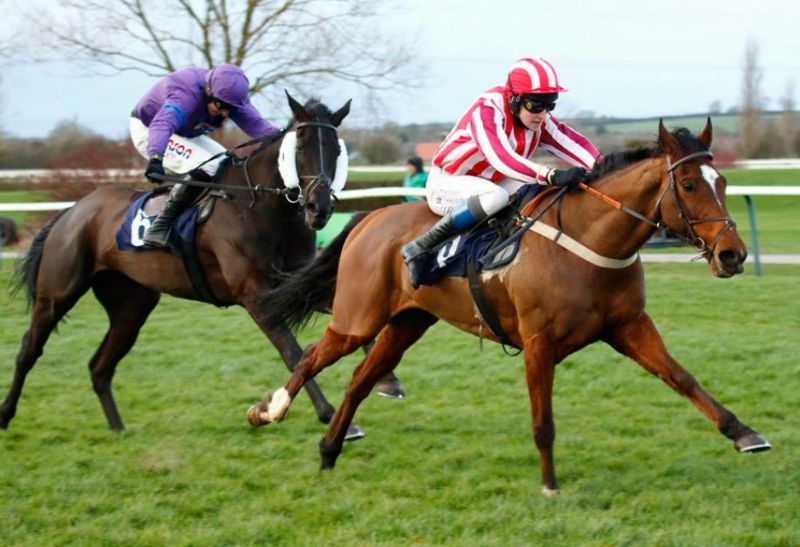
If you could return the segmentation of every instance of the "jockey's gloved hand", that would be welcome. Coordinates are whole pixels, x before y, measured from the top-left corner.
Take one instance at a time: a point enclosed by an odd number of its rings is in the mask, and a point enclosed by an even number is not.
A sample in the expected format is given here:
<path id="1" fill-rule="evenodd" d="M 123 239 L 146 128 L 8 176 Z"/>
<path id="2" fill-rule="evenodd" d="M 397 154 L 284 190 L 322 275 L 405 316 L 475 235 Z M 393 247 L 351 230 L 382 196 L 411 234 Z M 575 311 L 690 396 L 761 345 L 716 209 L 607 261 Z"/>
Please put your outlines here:
<path id="1" fill-rule="evenodd" d="M 159 155 L 152 155 L 150 158 L 145 171 L 145 175 L 148 180 L 153 183 L 158 184 L 164 181 L 155 178 L 151 175 L 165 175 L 165 170 L 164 170 L 162 157 Z"/>
<path id="2" fill-rule="evenodd" d="M 572 189 L 577 188 L 579 183 L 585 181 L 587 177 L 587 170 L 581 167 L 573 167 L 569 169 L 553 169 L 548 175 L 548 181 L 551 185 L 558 186 L 566 186 Z"/>

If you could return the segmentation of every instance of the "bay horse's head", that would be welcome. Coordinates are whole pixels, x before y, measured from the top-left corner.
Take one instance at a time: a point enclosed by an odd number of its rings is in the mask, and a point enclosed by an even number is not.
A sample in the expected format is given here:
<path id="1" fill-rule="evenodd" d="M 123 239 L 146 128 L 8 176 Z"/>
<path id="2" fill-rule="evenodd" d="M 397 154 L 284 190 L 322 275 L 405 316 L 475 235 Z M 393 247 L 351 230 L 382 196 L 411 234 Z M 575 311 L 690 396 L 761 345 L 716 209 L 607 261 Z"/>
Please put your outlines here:
<path id="1" fill-rule="evenodd" d="M 289 199 L 303 207 L 306 227 L 316 230 L 323 228 L 327 223 L 333 212 L 332 197 L 335 192 L 341 190 L 346 182 L 347 170 L 347 152 L 343 141 L 338 138 L 337 129 L 349 112 L 350 106 L 349 100 L 337 112 L 332 112 L 318 100 L 312 99 L 304 107 L 287 93 L 287 98 L 294 118 L 282 141 L 279 156 L 279 172 L 287 189 L 294 190 Z"/>
<path id="2" fill-rule="evenodd" d="M 710 117 L 704 129 L 696 138 L 687 129 L 679 129 L 670 134 L 661 121 L 659 125 L 658 146 L 666 155 L 667 169 L 658 201 L 662 223 L 675 232 L 684 236 L 696 245 L 709 263 L 711 272 L 717 277 L 729 277 L 742 272 L 747 249 L 736 230 L 736 224 L 727 211 L 726 202 L 726 180 L 713 165 L 713 156 L 709 150 L 712 138 L 712 127 Z"/>

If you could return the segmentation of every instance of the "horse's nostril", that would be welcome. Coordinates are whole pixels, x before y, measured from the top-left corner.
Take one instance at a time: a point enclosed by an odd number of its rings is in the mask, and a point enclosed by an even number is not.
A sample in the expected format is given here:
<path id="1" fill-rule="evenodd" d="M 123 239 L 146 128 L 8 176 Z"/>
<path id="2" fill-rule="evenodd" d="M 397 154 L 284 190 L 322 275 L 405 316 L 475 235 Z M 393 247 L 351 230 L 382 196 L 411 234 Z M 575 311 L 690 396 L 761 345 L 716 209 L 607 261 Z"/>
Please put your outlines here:
<path id="1" fill-rule="evenodd" d="M 729 267 L 737 266 L 740 262 L 738 254 L 736 252 L 729 250 L 724 250 L 719 253 L 719 258 L 722 263 Z"/>
<path id="2" fill-rule="evenodd" d="M 316 214 L 316 213 L 318 209 L 317 205 L 313 202 L 309 202 L 306 206 L 307 209 L 309 213 Z"/>

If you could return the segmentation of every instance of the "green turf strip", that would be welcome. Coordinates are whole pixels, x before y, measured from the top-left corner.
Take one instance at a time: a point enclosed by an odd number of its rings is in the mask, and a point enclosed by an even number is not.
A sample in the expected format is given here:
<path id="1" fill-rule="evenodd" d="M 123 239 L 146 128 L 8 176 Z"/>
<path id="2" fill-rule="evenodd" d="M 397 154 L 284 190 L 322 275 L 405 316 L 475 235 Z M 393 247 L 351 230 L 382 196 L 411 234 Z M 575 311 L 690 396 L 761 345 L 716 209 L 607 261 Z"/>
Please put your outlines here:
<path id="1" fill-rule="evenodd" d="M 672 352 L 711 393 L 776 446 L 770 453 L 740 456 L 696 409 L 658 380 L 604 346 L 595 345 L 565 360 L 557 369 L 554 399 L 557 431 L 555 458 L 563 495 L 555 500 L 540 496 L 538 461 L 530 430 L 530 413 L 520 357 L 508 358 L 492 343 L 480 352 L 477 339 L 440 323 L 407 353 L 398 371 L 409 397 L 401 402 L 372 396 L 362 404 L 356 421 L 368 431 L 366 439 L 346 446 L 334 472 L 319 473 L 317 443 L 325 428 L 316 421 L 305 394 L 294 403 L 285 422 L 254 431 L 245 424 L 245 410 L 266 391 L 279 387 L 288 376 L 277 355 L 241 308 L 223 310 L 165 297 L 145 327 L 133 352 L 121 363 L 114 386 L 127 431 L 123 435 L 108 432 L 85 366 L 104 334 L 106 318 L 91 295 L 83 299 L 51 339 L 27 383 L 15 421 L 0 436 L 0 533 L 3 545 L 432 545 L 797 545 L 800 541 L 800 484 L 797 410 L 800 406 L 800 267 L 767 266 L 763 279 L 749 273 L 729 280 L 714 279 L 702 265 L 647 265 L 648 307 Z M 18 344 L 28 321 L 23 300 L 6 297 L 10 263 L 0 269 L 0 391 L 8 389 Z M 324 372 L 318 380 L 331 399 L 338 402 L 359 356 L 352 356 Z M 303 345 L 317 339 L 326 322 L 324 317 L 300 336 Z"/>

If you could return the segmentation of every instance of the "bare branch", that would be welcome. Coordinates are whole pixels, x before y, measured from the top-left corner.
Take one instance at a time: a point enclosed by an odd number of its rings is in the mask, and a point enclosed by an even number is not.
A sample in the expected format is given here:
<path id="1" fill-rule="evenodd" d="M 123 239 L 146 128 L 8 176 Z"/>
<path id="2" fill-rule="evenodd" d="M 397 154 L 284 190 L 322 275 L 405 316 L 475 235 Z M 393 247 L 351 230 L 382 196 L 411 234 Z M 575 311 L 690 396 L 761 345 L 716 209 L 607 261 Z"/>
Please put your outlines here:
<path id="1" fill-rule="evenodd" d="M 384 31 L 379 24 L 385 14 L 385 0 L 340 0 L 62 0 L 57 7 L 31 13 L 28 30 L 33 42 L 43 46 L 38 58 L 80 60 L 91 70 L 102 69 L 111 73 L 136 70 L 155 77 L 188 65 L 212 66 L 226 61 L 243 66 L 251 80 L 253 92 L 274 98 L 286 87 L 317 89 L 336 81 L 355 83 L 363 88 L 375 90 L 414 85 L 418 74 L 411 69 L 415 54 L 411 37 L 406 35 L 401 39 Z"/>

